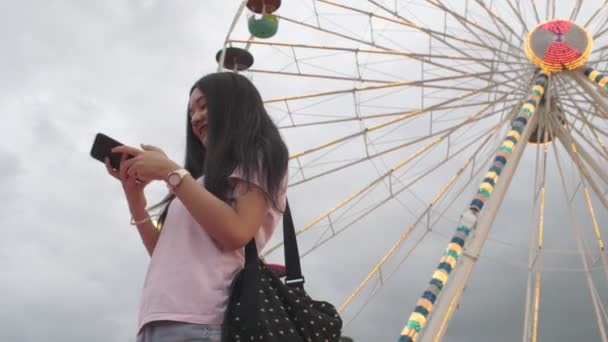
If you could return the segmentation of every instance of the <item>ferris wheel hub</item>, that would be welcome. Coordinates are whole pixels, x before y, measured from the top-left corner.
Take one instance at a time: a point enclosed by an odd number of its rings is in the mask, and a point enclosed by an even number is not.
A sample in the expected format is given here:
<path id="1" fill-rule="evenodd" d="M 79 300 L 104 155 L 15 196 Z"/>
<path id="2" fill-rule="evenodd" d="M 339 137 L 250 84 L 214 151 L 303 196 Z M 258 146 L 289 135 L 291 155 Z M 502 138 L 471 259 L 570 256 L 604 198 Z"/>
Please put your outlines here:
<path id="1" fill-rule="evenodd" d="M 541 23 L 531 30 L 525 40 L 525 48 L 526 54 L 530 61 L 544 70 L 555 72 L 566 70 L 572 70 L 582 66 L 587 60 L 591 54 L 593 45 L 593 38 L 585 28 L 569 20 L 556 19 Z"/>

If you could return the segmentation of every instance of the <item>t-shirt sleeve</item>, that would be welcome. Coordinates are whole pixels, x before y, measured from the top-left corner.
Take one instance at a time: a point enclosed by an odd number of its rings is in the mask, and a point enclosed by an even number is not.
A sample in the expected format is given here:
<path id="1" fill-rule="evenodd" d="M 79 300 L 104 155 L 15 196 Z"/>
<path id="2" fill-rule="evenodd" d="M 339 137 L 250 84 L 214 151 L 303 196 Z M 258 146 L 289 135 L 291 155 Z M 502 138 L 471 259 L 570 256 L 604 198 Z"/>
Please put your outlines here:
<path id="1" fill-rule="evenodd" d="M 235 186 L 233 193 L 233 198 L 236 199 L 244 194 L 248 191 L 250 186 L 255 186 L 262 190 L 268 195 L 267 187 L 263 185 L 264 183 L 260 177 L 259 173 L 253 174 L 249 180 L 245 179 L 244 175 L 241 169 L 237 168 L 228 178 L 230 181 L 234 182 Z"/>
<path id="2" fill-rule="evenodd" d="M 281 213 L 284 210 L 286 201 L 287 175 L 286 175 L 282 182 L 282 185 L 277 197 L 281 212 L 278 212 L 271 204 L 268 209 L 264 221 L 255 236 L 258 251 L 261 252 L 267 241 L 269 241 L 282 215 Z M 235 200 L 249 191 L 249 187 L 254 186 L 259 188 L 268 194 L 268 190 L 263 181 L 259 178 L 259 174 L 253 174 L 250 180 L 246 180 L 241 170 L 237 168 L 229 177 L 230 180 L 236 182 L 232 197 Z"/>

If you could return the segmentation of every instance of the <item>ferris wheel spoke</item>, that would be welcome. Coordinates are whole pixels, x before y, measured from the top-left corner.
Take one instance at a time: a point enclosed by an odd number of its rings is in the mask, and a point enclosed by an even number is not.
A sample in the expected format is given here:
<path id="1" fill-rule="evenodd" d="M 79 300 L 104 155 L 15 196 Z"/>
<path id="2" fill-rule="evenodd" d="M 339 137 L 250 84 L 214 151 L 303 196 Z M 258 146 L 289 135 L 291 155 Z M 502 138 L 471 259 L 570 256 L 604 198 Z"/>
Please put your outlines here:
<path id="1" fill-rule="evenodd" d="M 608 132 L 593 123 L 589 118 L 603 120 L 603 118 L 592 113 L 588 110 L 584 110 L 580 108 L 579 104 L 566 100 L 562 100 L 563 107 L 567 109 L 571 109 L 571 112 L 569 114 L 573 119 L 577 121 L 583 126 L 587 125 L 590 130 L 596 135 L 598 133 L 602 134 L 604 137 L 608 137 Z M 573 126 L 576 122 L 572 121 L 571 123 Z M 599 145 L 603 145 L 603 142 Z"/>
<path id="2" fill-rule="evenodd" d="M 608 50 L 608 45 L 603 45 L 605 46 L 602 46 L 593 50 L 594 55 L 595 54 L 598 53 L 602 53 L 607 50 Z M 592 63 L 596 62 L 594 63 L 601 61 L 599 60 L 595 61 L 592 61 Z"/>
<path id="3" fill-rule="evenodd" d="M 418 182 L 426 178 L 438 167 L 442 166 L 458 155 L 469 149 L 469 145 L 465 144 L 465 145 L 439 163 L 430 167 L 412 180 L 411 177 L 407 177 L 410 183 L 404 183 L 398 179 L 396 181 L 404 186 L 394 191 L 395 185 L 391 185 L 389 195 L 378 203 L 367 210 L 363 210 L 363 213 L 347 223 L 342 227 L 338 229 L 334 227 L 331 228 L 331 235 L 327 237 L 322 237 L 315 242 L 313 246 L 303 252 L 301 257 L 304 257 L 322 246 L 326 243 L 332 240 L 359 221 L 392 199 L 398 200 L 397 194 L 398 195 L 407 190 L 408 190 Z M 484 132 L 484 134 L 474 137 L 470 143 L 479 141 L 481 137 L 493 136 L 491 133 L 496 131 L 498 127 L 506 122 L 504 119 L 502 122 L 491 129 Z M 429 229 L 433 226 L 429 226 L 427 228 Z M 389 178 L 390 182 L 393 178 Z M 332 220 L 332 224 L 336 221 Z M 444 191 L 448 190 L 446 187 Z M 435 205 L 436 201 L 432 203 Z M 426 214 L 430 213 L 425 211 Z M 444 192 L 439 192 L 443 194 Z"/>
<path id="4" fill-rule="evenodd" d="M 512 0 L 506 0 L 507 3 L 511 10 L 515 15 L 520 23 L 522 27 L 523 32 L 528 33 L 530 30 L 527 24 L 523 18 L 521 14 L 521 10 L 519 7 L 519 0 L 517 3 L 517 8 L 512 4 Z"/>
<path id="5" fill-rule="evenodd" d="M 320 115 L 290 113 L 290 115 L 306 117 L 304 116 L 320 117 L 329 118 L 322 121 L 309 122 L 305 123 L 296 123 L 292 120 L 291 124 L 283 126 L 278 126 L 278 128 L 284 130 L 286 129 L 328 125 L 339 123 L 358 121 L 362 121 L 370 119 L 375 119 L 387 117 L 402 116 L 411 112 L 398 111 L 400 112 L 376 113 L 378 114 L 360 115 L 351 117 L 334 119 L 328 119 L 335 116 L 336 115 Z M 447 106 L 443 106 L 440 108 L 435 109 L 435 111 L 444 111 L 456 109 L 460 109 L 470 107 L 476 107 L 487 104 L 493 101 L 486 101 L 484 102 L 478 102 L 466 104 L 462 104 Z M 500 92 L 501 95 L 506 93 Z M 462 90 L 468 90 L 467 88 Z"/>
<path id="6" fill-rule="evenodd" d="M 602 112 L 604 109 L 596 104 L 595 100 L 585 90 L 593 91 L 592 89 L 580 87 L 581 82 L 573 83 L 575 84 L 570 83 L 565 86 L 563 84 L 565 83 L 561 77 L 556 77 L 561 86 L 560 91 L 560 99 L 566 106 L 570 105 L 589 115 L 599 119 L 607 119 L 607 114 Z M 581 105 L 584 105 L 588 107 L 587 109 L 582 109 Z M 570 86 L 570 90 L 565 90 L 566 86 Z"/>
<path id="7" fill-rule="evenodd" d="M 265 103 L 279 102 L 297 99 L 301 99 L 364 91 L 369 90 L 376 90 L 386 88 L 409 86 L 422 86 L 441 89 L 468 90 L 475 90 L 473 89 L 460 87 L 451 83 L 444 85 L 436 85 L 436 83 L 459 80 L 465 80 L 458 83 L 459 84 L 467 83 L 465 79 L 476 79 L 490 82 L 494 84 L 499 83 L 486 77 L 498 76 L 496 75 L 505 76 L 514 72 L 521 72 L 530 70 L 530 68 L 523 68 L 516 70 L 479 72 L 475 73 L 469 73 L 461 75 L 424 79 L 413 81 L 398 82 L 386 80 L 373 80 L 360 78 L 360 76 L 344 77 L 340 77 L 329 75 L 320 75 L 296 73 L 281 71 L 262 70 L 254 69 L 249 71 L 259 73 L 266 73 L 286 76 L 309 77 L 357 81 L 371 83 L 383 83 L 375 86 L 358 87 L 305 95 L 278 98 L 266 100 Z M 501 86 L 507 87 L 516 91 L 521 89 L 509 83 L 500 83 Z M 502 92 L 498 89 L 492 89 L 491 92 Z"/>
<path id="8" fill-rule="evenodd" d="M 333 35 L 348 40 L 360 43 L 372 47 L 389 51 L 393 49 L 391 49 L 380 45 L 370 40 L 366 40 L 340 33 L 339 32 L 324 28 L 321 26 L 316 26 L 294 19 L 281 15 L 276 16 L 281 20 L 294 24 L 306 27 L 311 29 L 316 30 Z"/>
<path id="9" fill-rule="evenodd" d="M 582 177 L 580 177 L 580 181 L 583 183 L 584 187 L 583 189 L 585 197 L 585 200 L 593 228 L 597 242 L 598 247 L 599 251 L 602 256 L 602 265 L 606 270 L 606 279 L 608 282 L 608 267 L 607 269 L 608 263 L 606 257 L 608 256 L 604 253 L 605 247 L 605 243 L 603 239 L 598 221 L 595 213 L 595 209 L 591 197 L 590 192 L 588 188 L 585 183 L 586 183 Z"/>
<path id="10" fill-rule="evenodd" d="M 581 122 L 581 125 L 586 126 L 596 137 L 601 146 L 605 145 L 597 135 L 598 131 L 608 137 L 608 133 L 593 123 L 593 119 L 603 119 L 603 117 L 593 113 L 592 108 L 595 112 L 600 109 L 589 104 L 594 102 L 579 90 L 576 94 L 565 90 L 565 86 L 561 77 L 555 77 L 560 88 L 558 100 L 561 106 L 565 109 L 571 109 L 570 115 L 576 120 Z M 580 95 L 583 99 L 579 101 L 573 98 Z M 584 110 L 582 106 L 587 106 Z M 589 116 L 592 116 L 591 120 L 589 120 Z"/>
<path id="11" fill-rule="evenodd" d="M 429 202 L 425 209 L 409 227 L 404 232 L 381 259 L 372 269 L 364 279 L 348 297 L 340 307 L 338 312 L 343 312 L 369 283 L 374 277 L 379 275 L 384 265 L 393 257 L 396 252 L 413 231 L 439 202 L 451 190 L 455 183 L 464 173 L 469 168 L 475 169 L 475 164 L 479 166 L 476 171 L 472 171 L 468 180 L 456 193 L 456 195 L 443 210 L 444 214 L 455 202 L 458 199 L 465 189 L 469 187 L 476 178 L 476 175 L 482 171 L 487 163 L 493 155 L 493 151 L 490 150 L 481 162 L 476 163 L 474 161 L 484 147 L 487 147 L 488 142 L 495 138 L 498 132 L 497 128 L 507 121 L 503 121 L 494 127 L 493 129 L 479 145 L 470 158 L 465 161 L 465 162 L 440 190 L 430 203 Z M 405 257 L 399 262 L 397 267 L 391 272 L 385 280 L 386 281 L 394 274 L 407 258 L 418 246 L 419 241 L 407 252 Z M 437 218 L 434 222 L 427 227 L 427 232 L 431 231 L 439 221 Z"/>
<path id="12" fill-rule="evenodd" d="M 477 34 L 473 33 L 472 27 L 473 27 L 494 38 L 505 43 L 511 48 L 517 51 L 521 51 L 521 47 L 512 43 L 503 35 L 499 35 L 486 28 L 485 28 L 462 15 L 449 8 L 439 0 L 435 1 L 429 0 L 425 0 L 426 2 L 435 6 L 445 11 L 455 18 L 470 32 L 476 36 L 480 41 L 483 41 Z M 520 41 L 521 43 L 521 38 L 517 37 Z"/>
<path id="13" fill-rule="evenodd" d="M 600 7 L 597 8 L 583 26 L 585 27 L 589 27 L 592 22 L 594 21 L 597 16 L 605 7 L 608 3 L 608 1 L 605 0 Z"/>
<path id="14" fill-rule="evenodd" d="M 603 155 L 605 160 L 608 160 L 608 149 L 598 133 L 602 134 L 606 137 L 608 137 L 608 132 L 605 132 L 590 121 L 588 118 L 591 114 L 581 108 L 580 103 L 573 102 L 566 98 L 559 100 L 562 107 L 570 106 L 573 110 L 569 113 L 574 119 L 580 121 L 583 127 L 591 132 L 597 143 L 604 151 L 600 151 L 596 146 L 596 144 L 592 143 L 588 138 L 580 129 L 576 128 L 575 122 L 569 122 L 569 127 L 575 130 L 578 134 L 580 136 L 587 141 L 587 142 L 599 155 Z M 560 79 L 557 79 L 560 87 L 564 87 Z M 570 104 L 566 103 L 570 101 Z"/>
<path id="15" fill-rule="evenodd" d="M 589 124 L 585 120 L 587 119 L 583 115 L 579 116 L 579 117 L 584 126 L 582 127 L 589 129 L 597 142 L 595 143 L 591 141 L 587 135 L 582 130 L 575 127 L 574 122 L 567 120 L 568 126 L 570 128 L 579 136 L 590 146 L 594 149 L 596 153 L 604 158 L 604 160 L 608 160 L 608 149 L 601 139 L 593 128 L 589 127 Z M 600 150 L 596 145 L 596 143 L 600 146 L 603 150 Z"/>
<path id="16" fill-rule="evenodd" d="M 603 122 L 607 120 L 604 115 L 600 114 L 600 108 L 596 107 L 592 104 L 590 104 L 589 100 L 583 101 L 579 101 L 566 99 L 562 101 L 565 108 L 572 109 L 575 114 L 570 113 L 578 119 L 579 116 L 576 110 L 580 110 L 581 113 L 584 113 L 586 118 L 590 119 L 589 122 L 602 132 L 605 136 L 606 132 L 593 122 Z M 582 109 L 584 105 L 585 109 Z"/>
<path id="17" fill-rule="evenodd" d="M 572 136 L 568 137 L 565 139 L 570 144 L 570 147 L 563 143 L 563 147 L 571 151 L 570 156 L 577 168 L 579 175 L 580 182 L 578 183 L 582 186 L 586 204 L 590 215 L 594 229 L 595 234 L 600 251 L 604 251 L 605 244 L 598 224 L 589 189 L 587 185 L 590 179 L 596 179 L 594 178 L 589 178 L 590 174 L 584 165 L 583 160 L 588 166 L 589 164 L 596 173 L 604 182 L 608 187 L 608 176 L 603 169 L 598 166 L 593 159 Z M 596 190 L 596 195 L 602 200 L 601 188 L 599 194 Z M 593 185 L 592 188 L 596 189 Z"/>
<path id="18" fill-rule="evenodd" d="M 541 281 L 543 269 L 542 261 L 543 257 L 544 217 L 547 165 L 547 159 L 548 145 L 537 145 L 536 160 L 532 203 L 533 211 L 538 207 L 538 214 L 533 213 L 531 218 L 530 241 L 528 260 L 528 272 L 526 293 L 523 341 L 536 341 L 538 334 L 538 326 L 540 311 L 540 303 Z M 548 128 L 545 132 L 545 138 L 553 135 Z M 542 166 L 540 162 L 540 153 L 541 147 L 543 151 Z M 534 230 L 536 219 L 538 219 L 538 224 Z M 534 291 L 532 291 L 532 284 L 534 281 Z"/>
<path id="19" fill-rule="evenodd" d="M 525 311 L 523 337 L 523 341 L 537 341 L 538 330 L 541 282 L 542 275 L 543 243 L 544 219 L 545 195 L 545 189 L 547 166 L 547 153 L 548 147 L 545 143 L 544 145 L 537 145 L 536 152 L 534 182 L 532 194 L 532 205 L 533 211 L 531 217 L 530 242 L 528 254 L 527 280 L 525 304 Z M 547 122 L 547 116 L 542 116 L 539 120 L 538 125 L 536 141 L 541 141 L 541 132 L 545 133 L 543 139 L 547 140 L 549 136 L 553 137 L 554 133 L 551 131 L 551 127 Z M 546 91 L 545 96 L 550 98 L 555 90 L 555 82 Z M 545 112 L 550 112 L 551 108 L 545 108 Z M 541 148 L 543 152 L 542 161 L 540 156 Z M 535 230 L 536 220 L 539 220 Z M 538 208 L 538 214 L 534 212 Z"/>
<path id="20" fill-rule="evenodd" d="M 265 104 L 314 98 L 338 95 L 343 94 L 358 93 L 383 89 L 410 86 L 414 86 L 427 85 L 447 81 L 461 80 L 468 78 L 480 78 L 480 77 L 493 74 L 490 72 L 480 72 L 480 73 L 455 76 L 451 76 L 434 78 L 414 81 L 390 82 L 386 84 L 360 87 L 355 87 L 330 91 L 324 92 L 319 92 L 308 94 L 295 96 L 291 96 L 269 99 L 264 101 Z"/>
<path id="21" fill-rule="evenodd" d="M 451 10 L 446 6 L 439 1 L 431 1 L 427 0 L 427 2 L 433 4 L 446 11 L 462 24 L 461 25 L 477 38 L 480 42 L 484 42 L 484 44 L 489 45 L 475 32 L 474 32 L 471 26 L 478 28 L 484 32 L 489 34 L 495 38 L 499 41 L 501 45 L 505 44 L 511 49 L 517 51 L 521 54 L 521 48 L 513 44 L 503 36 L 501 37 L 490 31 L 469 20 L 456 12 Z M 504 58 L 500 52 L 498 52 L 494 54 L 495 59 L 496 57 L 502 63 L 503 63 L 512 69 L 511 64 L 520 63 L 527 63 L 527 61 L 523 59 L 523 55 L 516 61 L 510 61 Z M 498 51 L 503 51 L 503 49 L 499 48 Z"/>
<path id="22" fill-rule="evenodd" d="M 508 40 L 501 27 L 498 23 L 502 24 L 502 28 L 506 29 L 511 33 L 513 37 L 517 38 L 519 42 L 523 44 L 523 39 L 514 31 L 510 25 L 509 25 L 489 7 L 484 1 L 480 0 L 475 0 L 479 6 L 483 8 L 488 15 L 489 15 L 496 27 L 503 37 L 503 40 L 506 41 Z M 518 50 L 521 51 L 521 49 Z"/>
<path id="23" fill-rule="evenodd" d="M 249 69 L 248 72 L 254 73 L 274 75 L 314 78 L 332 80 L 337 80 L 358 82 L 373 83 L 387 84 L 394 83 L 394 80 L 389 80 L 371 79 L 365 78 L 358 76 L 343 76 L 331 75 L 317 74 L 297 72 L 277 71 L 260 69 Z M 327 68 L 326 71 L 335 72 Z"/>
<path id="24" fill-rule="evenodd" d="M 603 157 L 603 162 L 608 162 L 608 150 L 602 140 L 590 126 L 586 126 L 585 128 L 590 129 L 596 138 L 597 142 L 602 147 L 603 151 L 597 148 L 596 143 L 591 142 L 589 138 L 582 131 L 575 127 L 573 123 L 567 120 L 566 121 L 568 127 L 584 140 L 587 142 L 588 146 L 591 146 L 595 151 L 599 157 Z M 593 158 L 585 149 L 582 144 L 576 144 L 576 138 L 569 132 L 567 132 L 571 134 L 571 138 L 573 142 L 577 146 L 577 151 L 580 156 L 591 166 L 602 179 L 608 186 L 608 175 L 607 177 L 604 170 L 607 168 L 596 163 L 601 162 L 597 158 Z M 586 120 L 583 116 L 581 119 Z"/>
<path id="25" fill-rule="evenodd" d="M 463 55 L 473 58 L 471 54 L 469 54 L 459 47 L 454 45 L 447 41 L 440 35 L 433 34 L 432 36 L 436 39 L 441 42 L 455 51 L 459 52 Z M 371 3 L 396 17 L 397 18 L 405 22 L 410 22 L 404 18 L 395 11 L 389 9 L 373 0 L 367 0 Z M 511 62 L 504 59 L 500 49 L 495 49 L 494 53 L 494 57 L 497 58 L 511 69 L 513 69 Z M 485 63 L 481 63 L 485 66 L 491 69 L 493 67 L 488 65 Z M 470 32 L 470 28 L 466 25 L 463 25 L 469 30 Z M 445 5 L 441 9 L 447 8 Z M 523 61 L 523 59 L 519 58 L 518 59 Z M 510 55 L 517 57 L 516 55 Z M 479 36 L 473 34 L 477 37 Z M 516 51 L 520 51 L 519 49 Z M 428 34 L 431 35 L 431 33 Z"/>
<path id="26" fill-rule="evenodd" d="M 595 34 L 593 35 L 593 39 L 596 40 L 597 40 L 604 35 L 607 31 L 605 28 L 606 24 L 606 20 L 604 18 L 604 21 L 600 21 L 599 25 L 596 30 Z"/>
<path id="27" fill-rule="evenodd" d="M 321 27 L 314 26 L 306 23 L 283 16 L 277 16 L 281 19 L 294 24 L 303 26 L 312 29 L 321 31 L 325 33 L 337 36 L 347 40 L 358 42 L 372 47 L 389 51 L 395 51 L 387 47 L 382 46 L 372 41 L 368 41 L 358 38 L 350 36 L 331 30 Z M 431 60 L 427 59 L 423 57 L 418 57 L 414 55 L 411 55 L 410 58 L 414 59 L 440 67 L 446 70 L 452 71 L 457 73 L 464 74 L 468 73 L 469 71 L 460 70 L 445 64 L 440 64 Z M 480 65 L 483 65 L 490 69 L 490 67 L 481 62 Z M 466 53 L 466 57 L 475 58 L 467 54 Z"/>
<path id="28" fill-rule="evenodd" d="M 382 156 L 395 151 L 406 148 L 413 145 L 440 135 L 455 133 L 459 129 L 464 128 L 481 120 L 493 117 L 504 112 L 505 110 L 501 109 L 475 118 L 457 127 L 452 127 L 444 129 L 422 137 L 416 138 L 410 141 L 367 155 L 366 156 L 322 172 L 311 175 L 303 176 L 301 180 L 290 183 L 289 187 L 294 187 L 345 169 Z M 492 102 L 493 106 L 500 102 Z"/>
<path id="29" fill-rule="evenodd" d="M 458 102 L 487 90 L 494 88 L 501 84 L 494 84 L 475 90 L 436 104 L 403 115 L 398 117 L 375 125 L 370 127 L 367 127 L 359 131 L 322 144 L 307 150 L 295 153 L 290 158 L 296 158 L 331 147 L 339 143 L 362 136 L 371 132 L 393 125 L 420 114 L 438 109 L 445 105 L 451 104 L 455 102 Z M 507 83 L 508 81 L 502 82 Z"/>
<path id="30" fill-rule="evenodd" d="M 582 4 L 582 0 L 576 0 L 575 3 L 575 4 L 571 13 L 570 18 L 571 21 L 576 21 L 578 16 L 579 15 Z"/>
<path id="31" fill-rule="evenodd" d="M 322 221 L 328 218 L 337 211 L 359 197 L 367 193 L 386 179 L 390 180 L 394 173 L 438 145 L 438 144 L 447 139 L 453 131 L 454 131 L 465 124 L 463 123 L 451 131 L 446 133 L 441 137 L 434 140 L 429 144 L 421 148 L 411 155 L 407 157 L 374 180 L 356 192 L 352 194 L 338 204 L 333 208 L 318 217 L 311 222 L 296 231 L 296 234 L 301 234 L 307 231 Z M 268 255 L 283 245 L 279 243 L 268 250 L 264 255 Z M 473 120 L 483 112 L 482 111 L 469 117 L 465 122 Z M 506 115 L 503 121 L 509 119 Z M 442 162 L 445 162 L 452 157 L 446 159 Z M 487 108 L 491 108 L 489 105 Z M 429 170 L 430 173 L 433 170 Z"/>
<path id="32" fill-rule="evenodd" d="M 537 23 L 540 23 L 541 21 L 539 14 L 538 8 L 537 7 L 535 3 L 535 0 L 529 0 L 532 6 L 533 12 Z"/>
<path id="33" fill-rule="evenodd" d="M 578 251 L 585 271 L 587 284 L 590 292 L 599 335 L 604 342 L 608 342 L 608 338 L 606 332 L 602 319 L 600 307 L 598 303 L 600 299 L 594 294 L 597 293 L 588 263 L 583 244 L 579 222 L 576 217 L 576 212 L 571 201 L 567 201 L 568 207 L 568 212 L 572 227 L 575 237 Z M 554 153 L 556 161 L 558 172 L 564 193 L 566 198 L 570 198 L 559 156 L 555 148 Z M 552 123 L 553 127 L 558 134 L 561 134 L 560 127 Z M 565 150 L 569 151 L 568 146 L 563 142 Z M 572 158 L 577 165 L 576 158 Z M 582 171 L 580 167 L 578 171 Z"/>
<path id="34" fill-rule="evenodd" d="M 355 54 L 372 54 L 405 57 L 415 57 L 415 59 L 435 59 L 458 60 L 462 60 L 476 62 L 490 62 L 494 59 L 488 58 L 479 58 L 475 57 L 451 55 L 427 53 L 419 53 L 394 50 L 349 48 L 336 46 L 327 46 L 303 44 L 295 44 L 283 42 L 271 42 L 255 40 L 246 40 L 232 39 L 227 42 L 230 43 L 273 46 L 301 49 L 312 49 L 333 51 L 342 52 L 347 52 Z M 523 62 L 513 62 L 513 64 L 530 64 L 522 61 Z"/>
<path id="35" fill-rule="evenodd" d="M 405 26 L 411 29 L 415 29 L 428 34 L 439 40 L 444 38 L 448 38 L 457 41 L 470 45 L 486 49 L 493 52 L 497 52 L 498 49 L 480 42 L 473 41 L 444 32 L 440 32 L 435 30 L 423 27 L 404 19 L 399 20 L 369 12 L 327 0 L 316 0 L 318 1 L 335 7 L 340 8 L 388 22 Z M 386 9 L 386 7 L 380 5 L 375 1 L 369 0 L 369 2 Z M 516 58 L 521 58 L 520 56 L 512 54 L 511 55 Z"/>
<path id="36" fill-rule="evenodd" d="M 555 0 L 546 0 L 546 15 L 545 20 L 549 20 L 556 17 L 556 6 Z"/>
<path id="37" fill-rule="evenodd" d="M 599 199 L 606 209 L 608 210 L 608 198 L 602 192 L 601 188 L 588 170 L 585 165 L 582 164 L 580 150 L 580 146 L 575 143 L 572 138 L 564 128 L 557 124 L 553 120 L 551 123 L 553 129 L 557 137 L 572 160 L 580 173 L 586 180 L 597 195 Z"/>
<path id="38" fill-rule="evenodd" d="M 579 143 L 576 140 L 573 136 L 569 136 L 569 141 L 571 142 L 570 146 L 574 154 L 578 159 L 578 161 L 582 163 L 584 161 L 586 165 L 590 166 L 604 183 L 605 186 L 608 186 L 608 175 L 603 167 L 597 163 L 596 159 L 592 158 L 585 148 Z M 584 167 L 584 165 L 582 164 L 579 166 Z"/>
<path id="39" fill-rule="evenodd" d="M 378 278 L 380 285 L 374 288 L 361 306 L 350 319 L 346 325 L 347 326 L 355 320 L 372 300 L 377 295 L 380 293 L 386 283 L 398 272 L 400 268 L 418 248 L 422 242 L 432 230 L 439 223 L 439 217 L 432 223 L 427 225 L 426 229 L 422 235 L 414 242 L 413 246 L 409 248 L 403 257 L 398 262 L 397 266 L 392 269 L 385 277 L 383 271 L 385 263 L 391 259 L 400 246 L 409 236 L 417 226 L 421 224 L 424 218 L 429 216 L 431 212 L 431 207 L 429 206 L 405 232 L 398 240 L 389 251 L 372 270 L 339 308 L 339 312 L 343 313 L 361 293 L 361 291 L 367 287 L 372 278 Z M 467 187 L 472 184 L 474 177 L 483 171 L 483 167 L 480 166 L 469 179 L 460 189 L 460 193 Z M 444 209 L 439 216 L 443 216 L 448 209 L 459 199 L 458 193 Z M 448 183 L 445 187 L 448 191 L 452 189 L 452 184 Z M 439 199 L 440 200 L 444 198 L 443 194 Z M 458 178 L 462 173 L 457 175 Z"/>
<path id="40" fill-rule="evenodd" d="M 576 82 L 583 90 L 582 96 L 588 96 L 593 100 L 589 103 L 597 109 L 598 109 L 598 113 L 602 115 L 604 118 L 608 119 L 608 107 L 606 104 L 605 99 L 599 96 L 597 92 L 588 85 L 587 80 L 584 76 L 578 73 L 572 73 L 573 78 Z"/>

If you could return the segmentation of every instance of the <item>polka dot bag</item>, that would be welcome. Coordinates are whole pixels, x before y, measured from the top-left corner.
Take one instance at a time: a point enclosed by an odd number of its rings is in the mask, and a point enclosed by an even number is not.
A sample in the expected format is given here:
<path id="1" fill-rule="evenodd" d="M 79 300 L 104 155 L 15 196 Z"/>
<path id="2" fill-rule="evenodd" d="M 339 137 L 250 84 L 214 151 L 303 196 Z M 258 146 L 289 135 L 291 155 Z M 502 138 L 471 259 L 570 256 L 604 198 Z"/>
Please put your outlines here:
<path id="1" fill-rule="evenodd" d="M 272 342 L 339 342 L 341 333 L 342 321 L 335 307 L 330 303 L 314 300 L 303 290 L 304 279 L 301 273 L 297 243 L 289 206 L 287 205 L 284 215 L 283 224 L 285 245 L 286 277 L 285 283 L 267 266 L 259 259 L 256 246 L 253 240 L 245 247 L 246 260 L 244 268 L 234 280 L 222 330 L 222 342 L 230 342 L 267 341 Z"/>

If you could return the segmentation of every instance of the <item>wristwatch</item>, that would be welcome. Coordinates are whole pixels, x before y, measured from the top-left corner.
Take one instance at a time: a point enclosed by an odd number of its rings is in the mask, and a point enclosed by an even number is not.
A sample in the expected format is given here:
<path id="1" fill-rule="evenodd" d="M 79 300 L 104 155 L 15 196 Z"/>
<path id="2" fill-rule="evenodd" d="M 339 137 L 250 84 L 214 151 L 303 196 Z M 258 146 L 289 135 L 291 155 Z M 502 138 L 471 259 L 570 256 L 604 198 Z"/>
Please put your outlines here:
<path id="1" fill-rule="evenodd" d="M 185 169 L 179 169 L 169 173 L 167 177 L 167 184 L 170 189 L 174 189 L 180 185 L 182 181 L 185 176 L 191 174 Z"/>

